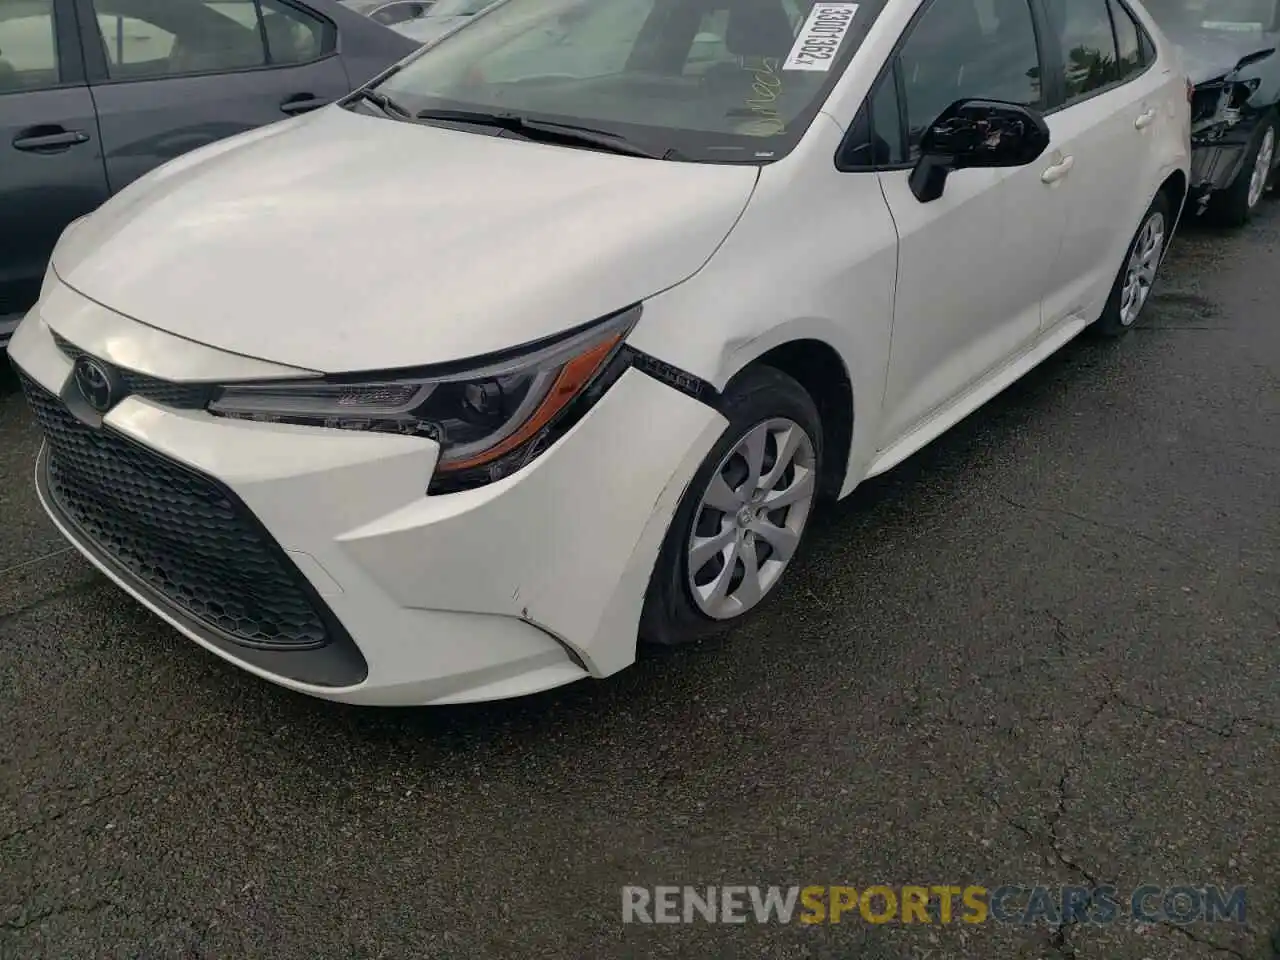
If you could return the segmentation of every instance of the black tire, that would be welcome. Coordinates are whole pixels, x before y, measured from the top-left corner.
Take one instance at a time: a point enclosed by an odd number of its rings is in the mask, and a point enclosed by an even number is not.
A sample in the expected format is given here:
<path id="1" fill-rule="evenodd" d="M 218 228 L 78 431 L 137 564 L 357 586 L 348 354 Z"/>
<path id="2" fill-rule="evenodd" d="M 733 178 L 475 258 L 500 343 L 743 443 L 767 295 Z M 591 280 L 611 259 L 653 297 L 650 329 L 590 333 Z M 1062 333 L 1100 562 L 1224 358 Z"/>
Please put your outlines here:
<path id="1" fill-rule="evenodd" d="M 1210 201 L 1208 212 L 1212 222 L 1221 226 L 1235 228 L 1241 227 L 1249 222 L 1267 194 L 1265 188 L 1255 205 L 1250 206 L 1249 197 L 1252 173 L 1269 130 L 1274 139 L 1277 135 L 1277 126 L 1275 118 L 1268 118 L 1261 121 L 1251 140 L 1240 169 L 1232 183 L 1225 189 L 1214 194 Z M 1273 138 L 1272 176 L 1275 169 L 1276 143 Z"/>
<path id="2" fill-rule="evenodd" d="M 1151 218 L 1158 213 L 1163 219 L 1164 248 L 1168 243 L 1173 225 L 1171 204 L 1166 194 L 1161 190 L 1143 215 L 1126 253 L 1103 311 L 1091 329 L 1098 335 L 1114 338 L 1124 336 L 1134 326 L 1150 299 L 1145 300 L 1136 315 L 1127 316 L 1122 308 L 1126 281 L 1128 277 L 1130 262 Z"/>
<path id="3" fill-rule="evenodd" d="M 767 365 L 748 368 L 729 384 L 719 403 L 720 412 L 729 420 L 728 426 L 695 475 L 683 495 L 664 540 L 650 580 L 640 620 L 639 635 L 641 642 L 667 647 L 697 641 L 749 617 L 778 594 L 778 584 L 774 584 L 757 606 L 730 620 L 716 620 L 701 611 L 690 592 L 688 546 L 700 513 L 699 507 L 717 469 L 753 428 L 774 418 L 787 418 L 802 428 L 811 442 L 814 455 L 813 478 L 821 477 L 822 435 L 820 416 L 811 395 L 791 377 Z M 789 567 L 783 569 L 783 580 Z"/>

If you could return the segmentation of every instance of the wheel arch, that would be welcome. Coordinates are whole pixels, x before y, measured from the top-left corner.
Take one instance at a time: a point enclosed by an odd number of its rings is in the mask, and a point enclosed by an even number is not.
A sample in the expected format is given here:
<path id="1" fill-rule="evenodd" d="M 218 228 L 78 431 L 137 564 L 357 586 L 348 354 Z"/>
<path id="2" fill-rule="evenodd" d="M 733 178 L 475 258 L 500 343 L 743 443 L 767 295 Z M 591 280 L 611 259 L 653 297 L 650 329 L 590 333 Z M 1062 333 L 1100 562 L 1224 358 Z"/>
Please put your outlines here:
<path id="1" fill-rule="evenodd" d="M 826 341 L 807 337 L 787 341 L 772 347 L 751 360 L 730 378 L 729 385 L 749 370 L 759 366 L 767 366 L 782 372 L 798 382 L 809 394 L 818 410 L 822 426 L 823 465 L 819 482 L 819 494 L 825 498 L 834 499 L 840 495 L 847 473 L 852 449 L 855 406 L 852 377 L 840 353 Z"/>
<path id="2" fill-rule="evenodd" d="M 1157 195 L 1164 195 L 1169 202 L 1175 218 L 1175 222 L 1181 219 L 1182 209 L 1188 193 L 1188 179 L 1186 173 L 1181 169 L 1174 169 L 1165 179 L 1157 191 Z"/>

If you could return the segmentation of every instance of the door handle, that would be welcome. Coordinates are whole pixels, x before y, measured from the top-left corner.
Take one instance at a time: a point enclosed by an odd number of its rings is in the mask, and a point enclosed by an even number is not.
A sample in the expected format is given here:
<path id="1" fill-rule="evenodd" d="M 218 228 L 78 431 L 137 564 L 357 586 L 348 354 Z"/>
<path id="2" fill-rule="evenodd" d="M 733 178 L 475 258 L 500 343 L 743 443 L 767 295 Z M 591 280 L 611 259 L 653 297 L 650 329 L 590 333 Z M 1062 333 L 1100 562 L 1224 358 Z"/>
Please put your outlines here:
<path id="1" fill-rule="evenodd" d="M 1156 118 L 1156 110 L 1150 107 L 1135 120 L 1135 128 L 1140 130 L 1144 129 L 1152 123 Z"/>
<path id="2" fill-rule="evenodd" d="M 73 146 L 88 142 L 90 138 L 86 133 L 79 131 L 70 131 L 58 129 L 45 132 L 37 132 L 37 129 L 20 133 L 11 143 L 14 148 L 25 152 L 48 153 L 62 152 Z"/>
<path id="3" fill-rule="evenodd" d="M 328 105 L 330 101 L 322 98 L 318 98 L 311 94 L 307 93 L 293 96 L 282 102 L 280 108 L 283 113 L 291 115 L 302 113 Z"/>
<path id="4" fill-rule="evenodd" d="M 1057 182 L 1064 178 L 1070 171 L 1074 164 L 1074 156 L 1066 156 L 1043 171 L 1041 178 L 1042 182 L 1046 184 L 1052 184 Z"/>

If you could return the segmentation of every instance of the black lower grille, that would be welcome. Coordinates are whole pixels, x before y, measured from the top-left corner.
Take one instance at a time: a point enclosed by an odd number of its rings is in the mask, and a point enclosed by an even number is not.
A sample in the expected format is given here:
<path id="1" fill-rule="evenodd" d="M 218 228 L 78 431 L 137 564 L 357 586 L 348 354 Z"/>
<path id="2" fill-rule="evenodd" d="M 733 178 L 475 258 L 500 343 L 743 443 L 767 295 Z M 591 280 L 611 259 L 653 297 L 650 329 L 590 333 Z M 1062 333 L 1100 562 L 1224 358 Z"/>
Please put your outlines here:
<path id="1" fill-rule="evenodd" d="M 210 479 L 154 453 L 107 428 L 93 429 L 76 418 L 59 399 L 22 376 L 22 386 L 48 441 L 46 488 L 58 507 L 88 540 L 133 576 L 202 625 L 236 643 L 261 649 L 298 650 L 320 648 L 331 640 L 331 628 L 297 570 L 239 499 Z"/>

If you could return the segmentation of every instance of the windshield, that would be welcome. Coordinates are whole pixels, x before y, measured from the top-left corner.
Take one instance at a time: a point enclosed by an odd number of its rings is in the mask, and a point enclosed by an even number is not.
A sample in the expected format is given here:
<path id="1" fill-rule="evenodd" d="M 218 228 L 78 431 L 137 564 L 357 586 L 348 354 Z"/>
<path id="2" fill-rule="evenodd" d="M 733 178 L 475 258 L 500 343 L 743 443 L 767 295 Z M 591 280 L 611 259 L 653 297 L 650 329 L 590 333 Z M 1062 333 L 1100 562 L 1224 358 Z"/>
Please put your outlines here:
<path id="1" fill-rule="evenodd" d="M 1277 21 L 1280 10 L 1280 0 L 1146 0 L 1145 6 L 1164 28 L 1176 33 L 1178 28 L 1207 32 L 1258 33 L 1275 31 L 1280 25 Z"/>
<path id="2" fill-rule="evenodd" d="M 726 163 L 767 163 L 790 151 L 806 129 L 886 1 L 830 2 L 823 0 L 501 0 L 379 83 L 379 90 L 410 111 L 450 109 L 489 112 L 588 127 L 620 136 L 659 155 L 671 150 L 682 159 Z"/>

